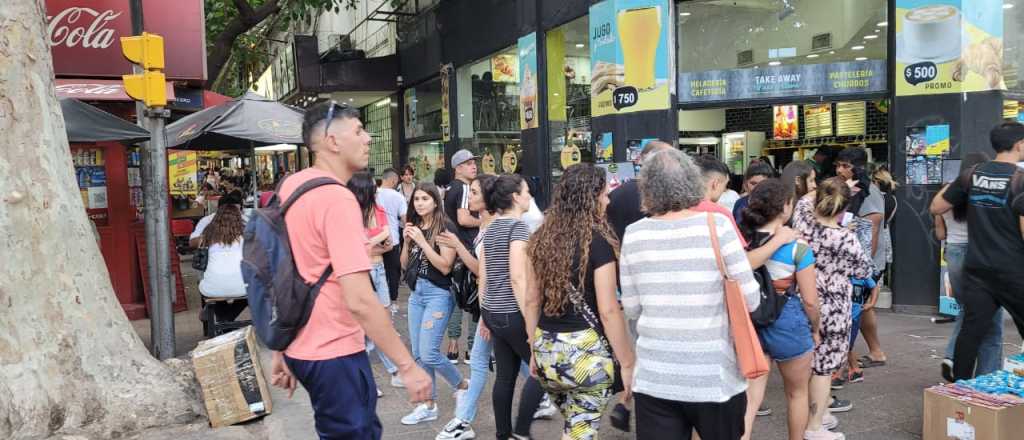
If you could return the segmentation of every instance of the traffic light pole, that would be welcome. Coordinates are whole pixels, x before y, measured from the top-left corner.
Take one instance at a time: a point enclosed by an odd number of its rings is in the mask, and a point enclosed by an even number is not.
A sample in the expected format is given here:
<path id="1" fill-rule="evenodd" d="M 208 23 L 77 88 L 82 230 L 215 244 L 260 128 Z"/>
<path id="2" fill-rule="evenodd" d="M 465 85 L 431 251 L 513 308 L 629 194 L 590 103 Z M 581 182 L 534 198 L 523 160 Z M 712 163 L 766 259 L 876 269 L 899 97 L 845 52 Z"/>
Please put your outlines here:
<path id="1" fill-rule="evenodd" d="M 175 326 L 173 316 L 172 300 L 174 293 L 172 287 L 174 282 L 170 256 L 170 231 L 168 209 L 168 185 L 166 143 L 164 127 L 169 112 L 160 106 L 146 111 L 146 116 L 151 134 L 151 141 L 145 146 L 150 162 L 150 173 L 149 186 L 144 188 L 146 199 L 145 206 L 147 231 L 152 228 L 153 233 L 147 236 L 147 247 L 151 244 L 153 252 L 147 260 L 151 284 L 151 343 L 154 356 L 161 361 L 175 356 Z"/>
<path id="2" fill-rule="evenodd" d="M 160 107 L 149 110 L 143 102 L 136 101 L 137 124 L 151 132 L 151 141 L 143 144 L 141 156 L 147 262 L 151 329 L 151 353 L 158 359 L 163 360 L 175 356 L 175 334 L 172 305 L 173 277 L 170 265 L 170 231 L 167 207 L 168 189 L 166 146 L 164 127 L 167 111 Z M 142 0 L 129 0 L 133 36 L 142 35 L 144 30 Z M 139 65 L 132 63 L 133 73 L 139 74 L 144 71 Z"/>

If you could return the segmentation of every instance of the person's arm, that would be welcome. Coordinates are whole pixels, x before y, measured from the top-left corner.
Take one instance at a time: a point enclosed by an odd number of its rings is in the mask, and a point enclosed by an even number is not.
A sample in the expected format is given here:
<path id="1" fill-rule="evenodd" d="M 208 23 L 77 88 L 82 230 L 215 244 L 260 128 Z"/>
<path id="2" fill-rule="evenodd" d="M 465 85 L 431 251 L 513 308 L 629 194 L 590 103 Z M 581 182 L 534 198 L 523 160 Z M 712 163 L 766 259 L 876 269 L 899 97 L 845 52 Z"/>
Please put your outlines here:
<path id="1" fill-rule="evenodd" d="M 478 300 L 479 304 L 483 305 L 485 301 L 486 291 L 486 278 L 487 273 L 485 259 L 485 247 L 481 247 L 478 257 L 478 266 L 479 272 L 477 273 L 478 287 Z M 483 323 L 482 318 L 479 323 Z"/>
<path id="2" fill-rule="evenodd" d="M 622 370 L 621 376 L 626 384 L 631 384 L 632 374 L 635 364 L 635 355 L 632 342 L 628 334 L 623 311 L 616 297 L 616 289 L 617 281 L 616 266 L 614 262 L 610 262 L 598 268 L 594 273 L 594 282 L 599 316 L 607 339 Z M 630 391 L 631 386 L 626 386 L 627 395 Z"/>
<path id="3" fill-rule="evenodd" d="M 872 226 L 871 245 L 872 253 L 871 257 L 873 258 L 879 251 L 878 241 L 879 239 L 883 217 L 883 213 L 874 213 L 863 217 L 867 220 L 870 221 Z"/>
<path id="4" fill-rule="evenodd" d="M 411 400 L 417 402 L 429 399 L 431 381 L 425 372 L 419 368 L 392 324 L 388 311 L 381 306 L 374 291 L 367 272 L 356 272 L 338 277 L 347 308 L 365 332 L 367 336 L 398 368 L 398 372 L 407 389 Z"/>
<path id="5" fill-rule="evenodd" d="M 947 236 L 947 230 L 946 225 L 944 219 L 942 215 L 933 215 L 934 223 L 934 234 L 937 240 L 941 241 L 946 240 Z"/>
<path id="6" fill-rule="evenodd" d="M 533 343 L 539 320 L 541 306 L 539 285 L 533 265 L 527 256 L 523 256 L 527 260 L 525 264 L 526 280 L 526 300 L 522 302 L 526 308 L 520 308 L 523 312 L 527 335 L 527 340 L 531 347 Z M 530 301 L 531 297 L 534 301 Z"/>
<path id="7" fill-rule="evenodd" d="M 640 293 L 637 286 L 638 282 L 636 276 L 633 272 L 630 257 L 634 251 L 629 231 L 627 230 L 622 239 L 622 244 L 619 263 L 619 269 L 621 272 L 619 276 L 621 295 L 620 301 L 625 315 L 628 319 L 638 319 L 642 311 L 642 305 Z"/>
<path id="8" fill-rule="evenodd" d="M 527 286 L 527 267 L 529 262 L 526 250 L 527 246 L 527 242 L 518 240 L 512 240 L 509 245 L 509 275 L 512 289 L 518 305 L 523 312 L 525 320 L 531 308 L 535 309 L 538 303 L 537 297 L 529 298 Z M 528 338 L 532 339 L 532 335 L 528 335 Z"/>
<path id="9" fill-rule="evenodd" d="M 453 265 L 455 257 L 455 249 L 442 246 L 439 253 L 425 238 L 419 228 L 412 228 L 411 239 L 420 247 L 423 256 L 427 258 L 430 264 L 436 268 L 442 275 L 448 275 Z"/>
<path id="10" fill-rule="evenodd" d="M 445 230 L 437 239 L 438 244 L 455 249 L 455 251 L 457 256 L 470 271 L 475 275 L 479 275 L 479 263 L 477 259 L 454 233 Z"/>
<path id="11" fill-rule="evenodd" d="M 747 251 L 747 258 L 752 269 L 757 269 L 764 265 L 777 250 L 786 244 L 798 238 L 796 231 L 788 227 L 782 226 L 777 229 L 769 241 L 763 245 L 753 250 Z"/>
<path id="12" fill-rule="evenodd" d="M 415 227 L 410 224 L 406 223 L 405 234 L 406 239 L 403 242 L 402 249 L 400 255 L 400 265 L 403 269 L 407 269 L 409 261 L 410 249 L 413 240 L 409 239 L 411 229 Z"/>
<path id="13" fill-rule="evenodd" d="M 946 194 L 955 183 L 959 188 L 958 181 L 954 181 L 954 182 L 942 188 L 933 199 L 930 205 L 930 213 L 933 215 L 940 216 L 951 210 L 954 205 L 946 199 Z M 954 190 L 956 192 L 960 191 Z"/>
<path id="14" fill-rule="evenodd" d="M 815 341 L 817 344 L 820 326 L 820 303 L 816 286 L 816 268 L 814 264 L 811 265 L 802 270 L 798 271 L 795 276 L 800 295 L 801 301 L 807 316 L 810 322 Z"/>
<path id="15" fill-rule="evenodd" d="M 462 226 L 468 228 L 478 228 L 481 224 L 481 220 L 477 217 L 473 216 L 469 210 L 461 208 L 457 210 L 458 223 Z"/>

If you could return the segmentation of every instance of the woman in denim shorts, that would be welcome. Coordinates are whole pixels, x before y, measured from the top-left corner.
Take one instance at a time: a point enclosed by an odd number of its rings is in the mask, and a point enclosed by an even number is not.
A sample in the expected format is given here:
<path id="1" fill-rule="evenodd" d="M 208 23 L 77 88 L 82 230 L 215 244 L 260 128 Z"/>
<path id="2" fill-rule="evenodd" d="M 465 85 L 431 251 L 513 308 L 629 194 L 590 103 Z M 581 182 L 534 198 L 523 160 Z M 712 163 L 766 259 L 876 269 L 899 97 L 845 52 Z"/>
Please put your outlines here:
<path id="1" fill-rule="evenodd" d="M 788 431 L 790 440 L 803 440 L 808 421 L 809 395 L 808 387 L 811 374 L 812 352 L 818 341 L 818 301 L 814 254 L 806 242 L 792 241 L 777 249 L 765 264 L 770 275 L 775 292 L 788 298 L 775 323 L 767 327 L 758 328 L 758 335 L 765 353 L 779 365 L 788 399 Z M 744 209 L 740 228 L 751 245 L 767 242 L 775 232 L 789 221 L 793 211 L 794 193 L 793 188 L 776 179 L 768 179 L 759 184 L 749 195 L 749 205 Z M 757 408 L 764 396 L 768 375 L 750 381 L 748 392 L 750 408 Z M 751 438 L 753 416 L 747 418 L 747 427 L 744 439 Z"/>

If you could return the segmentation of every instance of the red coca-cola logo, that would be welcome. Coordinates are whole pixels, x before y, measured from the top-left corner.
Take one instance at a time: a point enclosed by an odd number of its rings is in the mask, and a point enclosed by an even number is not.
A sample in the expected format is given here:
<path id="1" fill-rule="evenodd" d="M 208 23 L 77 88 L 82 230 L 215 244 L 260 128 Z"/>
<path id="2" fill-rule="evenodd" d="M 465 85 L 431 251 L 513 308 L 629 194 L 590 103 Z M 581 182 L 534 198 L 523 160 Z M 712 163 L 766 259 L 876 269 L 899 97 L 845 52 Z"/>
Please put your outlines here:
<path id="1" fill-rule="evenodd" d="M 51 46 L 57 46 L 61 45 L 71 48 L 78 47 L 104 49 L 109 47 L 117 41 L 114 29 L 107 27 L 123 13 L 108 9 L 100 11 L 86 7 L 71 7 L 62 11 L 55 16 L 48 16 L 48 32 Z"/>

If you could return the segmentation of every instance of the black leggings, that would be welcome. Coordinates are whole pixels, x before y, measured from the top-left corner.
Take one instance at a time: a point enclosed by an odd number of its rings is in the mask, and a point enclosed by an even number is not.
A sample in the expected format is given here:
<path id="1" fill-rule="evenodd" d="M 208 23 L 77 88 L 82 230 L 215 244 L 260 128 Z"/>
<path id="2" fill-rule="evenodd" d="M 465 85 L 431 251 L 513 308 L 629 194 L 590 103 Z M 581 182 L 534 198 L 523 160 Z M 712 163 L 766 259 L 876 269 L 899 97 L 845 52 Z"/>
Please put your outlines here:
<path id="1" fill-rule="evenodd" d="M 485 324 L 490 331 L 497 365 L 496 377 L 492 394 L 492 402 L 495 416 L 496 434 L 498 439 L 508 439 L 512 433 L 512 402 L 517 379 L 523 362 L 529 363 L 531 354 L 527 339 L 524 319 L 520 313 L 493 313 L 483 309 L 482 316 Z M 544 394 L 537 380 L 531 377 L 526 381 L 522 394 L 514 433 L 521 436 L 529 436 L 534 414 Z"/>
<path id="2" fill-rule="evenodd" d="M 389 290 L 389 295 L 392 302 L 397 301 L 399 292 L 401 269 L 400 257 L 401 249 L 401 240 L 398 240 L 399 244 L 397 244 L 389 251 L 382 255 L 385 268 L 385 272 Z"/>
<path id="3" fill-rule="evenodd" d="M 696 430 L 702 440 L 739 440 L 745 432 L 744 419 L 747 403 L 746 392 L 735 395 L 723 403 L 707 402 L 678 402 L 658 398 L 639 393 L 635 394 L 637 440 L 657 440 L 674 439 L 691 440 L 692 430 Z"/>
<path id="4" fill-rule="evenodd" d="M 993 316 L 1001 305 L 1012 317 L 1020 334 L 1024 337 L 1024 276 L 1019 275 L 1019 270 L 994 270 L 965 267 L 963 273 L 963 289 L 956 294 L 964 309 L 964 315 L 954 352 L 954 376 L 956 380 L 974 378 L 975 365 L 981 342 L 991 327 Z"/>

